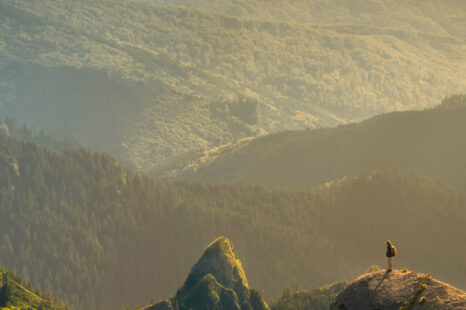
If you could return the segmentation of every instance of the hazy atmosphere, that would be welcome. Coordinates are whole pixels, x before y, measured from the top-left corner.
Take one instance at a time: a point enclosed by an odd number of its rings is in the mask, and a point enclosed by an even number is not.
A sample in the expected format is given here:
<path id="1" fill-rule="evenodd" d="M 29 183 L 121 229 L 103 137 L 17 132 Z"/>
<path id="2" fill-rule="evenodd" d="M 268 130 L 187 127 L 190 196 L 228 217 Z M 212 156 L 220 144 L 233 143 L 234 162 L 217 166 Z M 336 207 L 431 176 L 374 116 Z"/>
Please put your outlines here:
<path id="1" fill-rule="evenodd" d="M 0 310 L 209 310 L 466 309 L 466 51 L 466 0 L 288 0 L 0 0 Z"/>

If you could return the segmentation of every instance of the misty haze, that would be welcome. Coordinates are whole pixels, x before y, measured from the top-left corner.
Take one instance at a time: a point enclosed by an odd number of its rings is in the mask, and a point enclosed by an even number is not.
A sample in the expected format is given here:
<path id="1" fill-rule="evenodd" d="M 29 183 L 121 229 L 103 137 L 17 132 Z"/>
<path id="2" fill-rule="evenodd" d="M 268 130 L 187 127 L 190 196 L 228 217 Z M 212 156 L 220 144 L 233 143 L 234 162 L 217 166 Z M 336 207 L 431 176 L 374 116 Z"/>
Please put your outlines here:
<path id="1" fill-rule="evenodd" d="M 466 309 L 466 51 L 466 0 L 288 0 L 0 0 L 0 310 L 241 310 Z"/>

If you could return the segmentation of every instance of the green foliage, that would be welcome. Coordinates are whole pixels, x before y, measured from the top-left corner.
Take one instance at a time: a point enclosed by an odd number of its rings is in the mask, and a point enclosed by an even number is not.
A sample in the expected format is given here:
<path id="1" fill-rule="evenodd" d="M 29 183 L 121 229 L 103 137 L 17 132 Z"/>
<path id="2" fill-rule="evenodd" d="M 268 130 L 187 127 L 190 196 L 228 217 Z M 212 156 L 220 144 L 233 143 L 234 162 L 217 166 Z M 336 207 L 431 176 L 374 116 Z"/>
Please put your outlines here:
<path id="1" fill-rule="evenodd" d="M 48 297 L 43 296 L 39 293 L 31 288 L 29 284 L 25 284 L 20 278 L 10 271 L 7 271 L 0 267 L 0 309 L 5 310 L 66 310 L 66 308 L 60 305 Z"/>
<path id="2" fill-rule="evenodd" d="M 465 71 L 464 19 L 457 3 L 449 1 L 434 5 L 431 1 L 407 5 L 398 1 L 391 4 L 359 4 L 317 2 L 304 7 L 302 1 L 287 5 L 287 9 L 276 11 L 291 16 L 304 12 L 308 15 L 324 14 L 334 19 L 318 19 L 310 25 L 268 20 L 277 4 L 270 5 L 265 2 L 242 2 L 249 12 L 246 16 L 261 16 L 257 12 L 265 12 L 267 21 L 221 15 L 190 8 L 157 6 L 147 1 L 104 0 L 100 1 L 46 0 L 21 1 L 0 0 L 0 112 L 54 135 L 67 136 L 84 146 L 112 153 L 123 163 L 145 170 L 156 163 L 187 151 L 215 147 L 266 131 L 322 127 L 357 120 L 386 111 L 433 106 L 448 92 L 461 92 L 466 88 Z M 231 3 L 204 1 L 202 5 L 229 14 Z M 239 102 L 226 107 L 224 101 Z M 432 29 L 432 34 L 417 31 Z M 351 11 L 342 13 L 342 5 Z M 364 8 L 354 13 L 357 6 Z M 241 98 L 248 98 L 246 105 Z"/>
<path id="3" fill-rule="evenodd" d="M 207 181 L 238 182 L 246 182 L 252 184 L 290 186 L 316 186 L 349 175 L 354 175 L 376 169 L 385 169 L 414 170 L 453 185 L 462 193 L 466 193 L 466 146 L 464 142 L 466 129 L 466 95 L 455 95 L 444 99 L 436 108 L 420 111 L 396 112 L 378 116 L 360 123 L 326 129 L 281 132 L 251 139 L 241 144 L 233 144 L 216 151 L 206 152 L 166 170 L 160 169 L 155 174 Z"/>
<path id="4" fill-rule="evenodd" d="M 276 301 L 271 304 L 271 310 L 328 310 L 344 284 L 338 283 L 332 285 L 323 287 L 310 291 L 296 291 L 292 294 L 289 287 L 285 285 L 282 295 Z"/>
<path id="5" fill-rule="evenodd" d="M 373 1 L 355 0 L 351 1 L 337 0 L 331 1 L 319 0 L 307 1 L 291 0 L 285 5 L 279 1 L 255 0 L 238 0 L 233 2 L 226 0 L 151 0 L 155 3 L 169 5 L 181 5 L 200 8 L 233 16 L 244 17 L 251 19 L 279 20 L 311 24 L 366 24 L 378 27 L 405 29 L 431 33 L 456 35 L 466 37 L 466 23 L 464 19 L 464 2 L 451 0 L 439 3 L 433 0 L 420 1 L 410 0 L 401 2 L 393 1 Z"/>
<path id="6" fill-rule="evenodd" d="M 180 307 L 183 310 L 193 309 L 194 310 L 208 309 L 225 310 L 240 310 L 238 298 L 234 290 L 224 287 L 217 282 L 214 276 L 207 274 L 196 283 L 195 287 L 191 288 L 190 294 L 183 301 Z"/>
<path id="7" fill-rule="evenodd" d="M 463 268 L 466 257 L 465 249 L 457 244 L 464 244 L 465 201 L 455 190 L 436 181 L 415 174 L 379 171 L 341 180 L 317 189 L 272 189 L 250 186 L 177 182 L 161 183 L 123 168 L 109 155 L 78 150 L 50 151 L 29 142 L 23 142 L 0 134 L 0 261 L 5 267 L 15 270 L 42 290 L 49 291 L 75 309 L 109 309 L 122 308 L 126 305 L 146 304 L 149 295 L 157 301 L 175 292 L 185 278 L 203 246 L 219 235 L 229 236 L 237 246 L 236 251 L 243 261 L 251 286 L 261 289 L 267 298 L 278 295 L 285 283 L 296 283 L 301 287 L 311 287 L 360 274 L 372 263 L 384 264 L 385 240 L 392 239 L 400 251 L 394 264 L 431 272 L 459 287 L 466 285 L 458 268 Z"/>

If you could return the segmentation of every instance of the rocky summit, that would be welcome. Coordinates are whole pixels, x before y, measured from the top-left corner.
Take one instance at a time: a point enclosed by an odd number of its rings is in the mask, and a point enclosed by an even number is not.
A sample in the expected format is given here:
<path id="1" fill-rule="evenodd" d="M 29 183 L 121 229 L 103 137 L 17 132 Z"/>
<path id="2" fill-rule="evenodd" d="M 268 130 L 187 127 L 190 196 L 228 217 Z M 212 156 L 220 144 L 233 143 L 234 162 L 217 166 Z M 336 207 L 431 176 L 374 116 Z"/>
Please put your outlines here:
<path id="1" fill-rule="evenodd" d="M 208 246 L 200 259 L 193 267 L 182 288 L 180 288 L 175 296 L 171 298 L 147 307 L 146 310 L 199 309 L 232 310 L 265 310 L 270 309 L 259 293 L 253 289 L 249 288 L 247 281 L 241 262 L 238 258 L 234 250 L 232 242 L 227 237 L 219 237 Z"/>
<path id="2" fill-rule="evenodd" d="M 363 310 L 367 309 L 392 310 L 396 310 L 421 309 L 425 310 L 444 309 L 466 309 L 466 292 L 434 279 L 428 274 L 420 274 L 406 270 L 395 270 L 391 272 L 379 271 L 365 274 L 356 279 L 348 284 L 342 292 L 337 296 L 336 301 L 331 305 L 331 310 L 339 310 L 343 309 L 350 310 L 354 309 Z"/>

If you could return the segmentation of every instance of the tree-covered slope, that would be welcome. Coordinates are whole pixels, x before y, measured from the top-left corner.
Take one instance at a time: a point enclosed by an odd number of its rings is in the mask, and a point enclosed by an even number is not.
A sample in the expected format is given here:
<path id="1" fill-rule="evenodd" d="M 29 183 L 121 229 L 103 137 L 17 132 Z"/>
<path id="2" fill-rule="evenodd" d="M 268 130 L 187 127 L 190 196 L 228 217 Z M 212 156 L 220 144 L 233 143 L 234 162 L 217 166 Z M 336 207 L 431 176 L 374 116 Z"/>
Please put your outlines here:
<path id="1" fill-rule="evenodd" d="M 414 170 L 449 183 L 456 187 L 462 192 L 466 192 L 466 121 L 466 94 L 448 97 L 436 108 L 420 111 L 396 112 L 378 116 L 360 123 L 328 129 L 296 131 L 288 131 L 243 141 L 230 145 L 200 153 L 194 159 L 178 161 L 173 160 L 158 170 L 158 174 L 162 175 L 213 181 L 238 182 L 267 185 L 296 186 L 315 186 L 344 176 L 357 174 L 374 169 L 394 168 L 405 171 Z"/>
<path id="2" fill-rule="evenodd" d="M 293 293 L 288 285 L 283 290 L 281 296 L 270 305 L 272 310 L 328 310 L 335 300 L 337 295 L 344 289 L 346 282 L 337 282 L 332 284 L 323 286 L 309 291 L 296 289 Z"/>
<path id="3" fill-rule="evenodd" d="M 176 182 L 162 183 L 124 169 L 110 156 L 81 150 L 49 151 L 29 142 L 21 142 L 0 133 L 0 264 L 16 271 L 42 290 L 49 291 L 75 309 L 113 309 L 135 304 L 146 305 L 151 297 L 158 300 L 172 294 L 182 283 L 203 246 L 219 235 L 227 235 L 235 242 L 251 286 L 261 290 L 267 298 L 276 297 L 286 283 L 310 288 L 343 279 L 349 279 L 365 270 L 368 265 L 384 263 L 384 240 L 391 239 L 397 244 L 399 252 L 396 264 L 435 274 L 438 278 L 464 288 L 466 251 L 458 244 L 465 244 L 464 226 L 466 219 L 465 201 L 455 190 L 436 181 L 412 173 L 404 174 L 377 171 L 356 177 L 349 177 L 313 190 L 284 190 L 247 186 Z"/>
<path id="4" fill-rule="evenodd" d="M 62 306 L 48 296 L 44 296 L 27 284 L 19 277 L 10 271 L 8 271 L 0 267 L 0 309 L 5 310 L 66 310 L 66 308 Z"/>
<path id="5" fill-rule="evenodd" d="M 401 29 L 456 36 L 466 36 L 466 5 L 464 1 L 458 0 L 435 1 L 431 0 L 419 1 L 413 0 L 403 1 L 399 0 L 393 1 L 374 0 L 370 1 L 360 0 L 347 1 L 343 0 L 312 0 L 308 1 L 292 0 L 286 2 L 265 0 L 239 0 L 235 1 L 221 0 L 151 0 L 156 3 L 170 5 L 180 5 L 199 8 L 232 16 L 255 18 L 266 20 L 278 20 L 309 24 L 345 24 L 368 25 L 379 27 Z"/>
<path id="6" fill-rule="evenodd" d="M 84 146 L 112 153 L 121 161 L 139 169 L 146 169 L 156 162 L 190 150 L 204 149 L 228 143 L 242 137 L 255 136 L 263 130 L 270 131 L 334 125 L 388 111 L 433 106 L 446 93 L 465 91 L 466 50 L 464 37 L 411 31 L 406 27 L 402 30 L 376 27 L 369 24 L 331 25 L 301 25 L 290 22 L 260 20 L 227 16 L 191 8 L 157 6 L 147 1 L 104 0 L 98 1 L 55 1 L 45 0 L 23 1 L 0 0 L 0 89 L 3 95 L 0 101 L 0 112 L 51 134 L 67 136 Z M 462 12 L 445 4 L 448 11 Z"/>
<path id="7" fill-rule="evenodd" d="M 28 127 L 24 122 L 22 126 L 18 126 L 14 120 L 6 118 L 5 122 L 0 121 L 0 132 L 5 135 L 24 140 L 36 143 L 49 149 L 59 151 L 68 148 L 77 148 L 80 146 L 75 142 L 71 141 L 70 139 L 64 138 L 58 138 L 45 134 L 42 130 L 38 132 Z"/>

